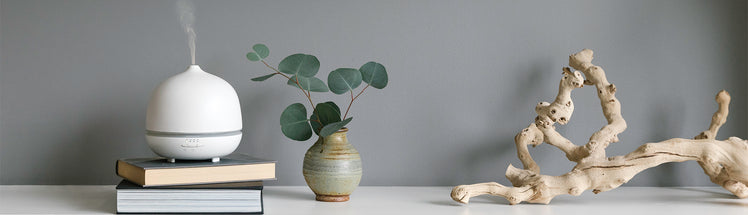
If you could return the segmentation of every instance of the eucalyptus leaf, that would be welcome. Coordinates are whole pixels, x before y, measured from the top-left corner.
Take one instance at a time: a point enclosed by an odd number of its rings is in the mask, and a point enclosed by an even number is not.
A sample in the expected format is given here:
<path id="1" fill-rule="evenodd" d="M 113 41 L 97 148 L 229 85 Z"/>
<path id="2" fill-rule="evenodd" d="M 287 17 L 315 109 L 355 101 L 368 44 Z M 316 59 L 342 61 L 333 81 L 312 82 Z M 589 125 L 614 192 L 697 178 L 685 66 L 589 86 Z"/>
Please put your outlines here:
<path id="1" fill-rule="evenodd" d="M 290 78 L 287 83 L 288 85 L 299 88 L 298 87 L 297 83 L 296 85 L 296 81 L 297 79 L 300 85 L 301 85 L 302 89 L 307 90 L 313 92 L 327 92 L 329 91 L 326 84 L 321 80 L 315 77 L 307 77 L 295 75 Z"/>
<path id="2" fill-rule="evenodd" d="M 278 73 L 273 73 L 271 74 L 266 75 L 258 77 L 257 77 L 250 79 L 253 81 L 263 81 L 268 79 L 273 76 L 277 74 Z"/>
<path id="3" fill-rule="evenodd" d="M 261 57 L 256 53 L 254 52 L 251 52 L 247 53 L 246 57 L 251 61 L 259 61 L 263 58 L 259 58 Z"/>
<path id="4" fill-rule="evenodd" d="M 341 121 L 341 113 L 339 108 L 333 101 L 329 101 L 324 103 L 320 103 L 316 105 L 316 109 L 313 113 L 310 118 L 310 123 L 312 128 L 315 133 L 319 135 L 321 128 L 331 123 L 337 122 Z"/>
<path id="5" fill-rule="evenodd" d="M 263 59 L 269 56 L 269 49 L 263 44 L 255 44 L 252 48 L 261 59 Z"/>
<path id="6" fill-rule="evenodd" d="M 326 137 L 336 132 L 352 121 L 352 117 L 351 117 L 339 122 L 331 123 L 323 127 L 319 133 L 319 136 L 324 137 Z"/>
<path id="7" fill-rule="evenodd" d="M 361 73 L 357 69 L 349 68 L 340 68 L 331 72 L 328 76 L 328 84 L 330 91 L 336 94 L 343 94 L 350 91 L 354 89 L 360 85 L 362 81 L 362 77 Z"/>
<path id="8" fill-rule="evenodd" d="M 295 54 L 287 57 L 282 60 L 277 68 L 282 72 L 288 74 L 308 77 L 312 77 L 316 75 L 319 70 L 320 63 L 316 57 L 311 55 L 301 54 Z"/>
<path id="9" fill-rule="evenodd" d="M 386 70 L 383 65 L 375 62 L 368 62 L 359 68 L 362 75 L 362 80 L 370 85 L 375 88 L 379 89 L 383 89 L 387 85 L 388 81 L 388 76 Z"/>
<path id="10" fill-rule="evenodd" d="M 301 141 L 308 140 L 312 135 L 310 124 L 306 121 L 308 121 L 305 107 L 300 103 L 295 103 L 288 106 L 282 113 L 280 119 L 281 128 L 284 135 L 289 138 L 294 140 Z"/>

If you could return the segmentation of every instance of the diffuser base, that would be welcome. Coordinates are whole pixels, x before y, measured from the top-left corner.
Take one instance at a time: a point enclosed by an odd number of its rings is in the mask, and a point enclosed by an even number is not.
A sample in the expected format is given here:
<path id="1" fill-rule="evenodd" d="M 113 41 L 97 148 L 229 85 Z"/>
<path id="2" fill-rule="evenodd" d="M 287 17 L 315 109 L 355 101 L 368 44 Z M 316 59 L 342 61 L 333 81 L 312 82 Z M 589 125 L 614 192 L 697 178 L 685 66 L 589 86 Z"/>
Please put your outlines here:
<path id="1" fill-rule="evenodd" d="M 216 163 L 216 162 L 220 162 L 220 157 L 213 157 L 215 158 L 211 158 L 211 162 Z M 167 162 L 172 163 L 176 163 L 176 159 L 174 158 L 167 158 Z"/>
<path id="2" fill-rule="evenodd" d="M 167 158 L 169 162 L 175 162 L 175 160 L 210 160 L 214 162 L 220 161 L 220 157 L 231 154 L 239 145 L 242 135 L 240 131 L 225 133 L 219 135 L 201 134 L 197 134 L 167 135 L 150 133 L 146 134 L 146 139 L 149 146 L 154 152 L 160 156 Z"/>

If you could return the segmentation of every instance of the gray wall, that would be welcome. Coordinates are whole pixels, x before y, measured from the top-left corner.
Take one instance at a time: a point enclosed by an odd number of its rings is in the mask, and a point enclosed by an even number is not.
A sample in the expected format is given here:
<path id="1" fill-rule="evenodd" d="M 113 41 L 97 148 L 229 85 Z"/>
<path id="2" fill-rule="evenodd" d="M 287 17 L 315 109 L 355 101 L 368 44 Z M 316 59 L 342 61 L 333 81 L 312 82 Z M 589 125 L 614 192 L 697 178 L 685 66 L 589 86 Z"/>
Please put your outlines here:
<path id="1" fill-rule="evenodd" d="M 301 164 L 304 152 L 312 141 L 294 142 L 282 136 L 277 119 L 284 106 L 303 101 L 299 93 L 276 79 L 261 83 L 249 82 L 249 78 L 270 72 L 263 65 L 247 61 L 244 56 L 254 43 L 265 43 L 271 48 L 270 62 L 278 63 L 285 56 L 301 52 L 318 56 L 322 75 L 338 67 L 357 67 L 370 60 L 385 64 L 390 76 L 390 85 L 383 90 L 369 90 L 353 105 L 349 137 L 362 154 L 365 171 L 362 185 L 447 185 L 491 181 L 509 184 L 502 174 L 510 163 L 519 166 L 512 137 L 532 121 L 536 102 L 553 100 L 568 55 L 584 48 L 595 49 L 595 63 L 605 68 L 612 83 L 616 83 L 629 129 L 619 136 L 621 141 L 609 147 L 609 155 L 626 154 L 642 144 L 677 137 L 692 137 L 706 128 L 716 107 L 712 97 L 722 88 L 733 94 L 730 118 L 719 134 L 720 140 L 732 136 L 747 137 L 747 106 L 748 8 L 745 1 L 611 1 L 196 1 L 197 62 L 206 70 L 228 80 L 238 91 L 242 104 L 245 136 L 237 152 L 278 160 L 278 179 L 270 185 L 302 185 Z M 151 92 L 159 82 L 184 70 L 189 63 L 188 48 L 176 14 L 175 1 L 1 1 L 0 8 L 0 184 L 115 184 L 118 180 L 113 167 L 117 158 L 153 156 L 143 139 L 145 108 Z M 593 88 L 586 87 L 575 91 L 576 111 L 569 124 L 557 130 L 577 144 L 582 144 L 605 123 Z M 664 165 L 644 172 L 630 181 L 629 186 L 711 185 L 695 162 Z M 546 174 L 563 174 L 572 167 L 561 152 L 546 144 L 530 150 Z M 346 96 L 313 95 L 316 102 L 331 100 L 347 104 Z"/>

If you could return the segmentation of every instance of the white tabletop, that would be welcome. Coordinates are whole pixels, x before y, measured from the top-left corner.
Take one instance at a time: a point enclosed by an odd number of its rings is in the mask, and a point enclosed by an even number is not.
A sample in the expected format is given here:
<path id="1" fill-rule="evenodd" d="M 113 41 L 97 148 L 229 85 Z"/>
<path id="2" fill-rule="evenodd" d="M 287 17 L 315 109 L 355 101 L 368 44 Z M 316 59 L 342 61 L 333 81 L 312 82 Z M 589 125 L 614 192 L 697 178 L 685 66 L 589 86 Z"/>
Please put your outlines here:
<path id="1" fill-rule="evenodd" d="M 314 194 L 304 186 L 289 187 L 279 186 L 265 187 L 265 214 L 322 214 L 326 215 L 347 214 L 450 214 L 468 215 L 473 214 L 520 214 L 524 215 L 561 214 L 597 214 L 601 215 L 622 214 L 630 215 L 651 214 L 748 214 L 748 199 L 738 199 L 719 187 L 683 187 L 665 188 L 643 187 L 623 187 L 595 195 L 588 191 L 577 197 L 565 195 L 555 198 L 549 205 L 531 204 L 524 203 L 512 206 L 502 198 L 489 196 L 474 197 L 468 205 L 459 204 L 451 200 L 449 196 L 452 187 L 379 187 L 371 186 L 359 187 L 351 197 L 349 202 L 337 203 L 314 202 Z M 6 186 L 0 186 L 0 214 L 114 214 L 116 202 L 114 186 Z"/>

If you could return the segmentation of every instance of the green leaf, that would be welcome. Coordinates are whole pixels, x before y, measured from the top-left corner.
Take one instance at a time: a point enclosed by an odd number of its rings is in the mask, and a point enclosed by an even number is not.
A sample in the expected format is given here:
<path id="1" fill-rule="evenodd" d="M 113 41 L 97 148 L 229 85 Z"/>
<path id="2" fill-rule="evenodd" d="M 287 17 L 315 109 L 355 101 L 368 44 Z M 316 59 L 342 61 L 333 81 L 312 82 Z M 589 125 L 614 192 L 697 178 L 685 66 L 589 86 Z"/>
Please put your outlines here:
<path id="1" fill-rule="evenodd" d="M 303 54 L 295 54 L 287 57 L 282 60 L 277 68 L 282 72 L 288 74 L 308 77 L 312 77 L 316 75 L 319 70 L 320 64 L 318 60 L 315 56 Z"/>
<path id="2" fill-rule="evenodd" d="M 321 128 L 331 123 L 337 122 L 341 121 L 341 113 L 339 108 L 333 101 L 329 101 L 324 103 L 320 103 L 316 105 L 316 111 L 311 115 L 310 119 L 310 123 L 312 128 L 315 133 L 319 135 Z"/>
<path id="3" fill-rule="evenodd" d="M 255 44 L 252 48 L 261 59 L 263 59 L 269 56 L 269 49 L 263 44 Z"/>
<path id="4" fill-rule="evenodd" d="M 250 53 L 247 53 L 246 57 L 251 61 L 260 61 L 261 59 L 259 55 L 257 53 L 253 52 L 248 52 Z"/>
<path id="5" fill-rule="evenodd" d="M 294 140 L 301 141 L 308 140 L 312 135 L 310 124 L 308 122 L 305 106 L 299 103 L 295 103 L 288 106 L 282 113 L 280 119 L 281 128 L 284 135 L 289 138 Z"/>
<path id="6" fill-rule="evenodd" d="M 319 133 L 320 136 L 322 137 L 326 137 L 336 132 L 352 121 L 352 117 L 351 117 L 339 122 L 331 123 L 323 127 Z"/>
<path id="7" fill-rule="evenodd" d="M 274 73 L 267 75 L 253 78 L 250 80 L 255 81 L 263 81 L 268 79 L 273 76 L 277 74 L 278 73 Z"/>
<path id="8" fill-rule="evenodd" d="M 370 85 L 375 88 L 379 89 L 383 89 L 387 85 L 388 81 L 388 76 L 386 70 L 383 65 L 375 62 L 368 62 L 359 68 L 362 75 L 362 80 Z"/>
<path id="9" fill-rule="evenodd" d="M 295 76 L 290 77 L 292 78 L 288 80 L 287 84 L 294 87 L 298 87 L 295 81 L 298 79 L 298 81 L 301 86 L 304 90 L 307 90 L 313 92 L 327 92 L 329 91 L 326 84 L 321 80 L 315 77 L 307 77 L 295 75 Z"/>
<path id="10" fill-rule="evenodd" d="M 328 76 L 328 84 L 330 91 L 336 94 L 343 94 L 350 91 L 354 89 L 360 85 L 362 81 L 362 77 L 361 73 L 357 69 L 349 68 L 340 68 L 331 72 Z"/>

